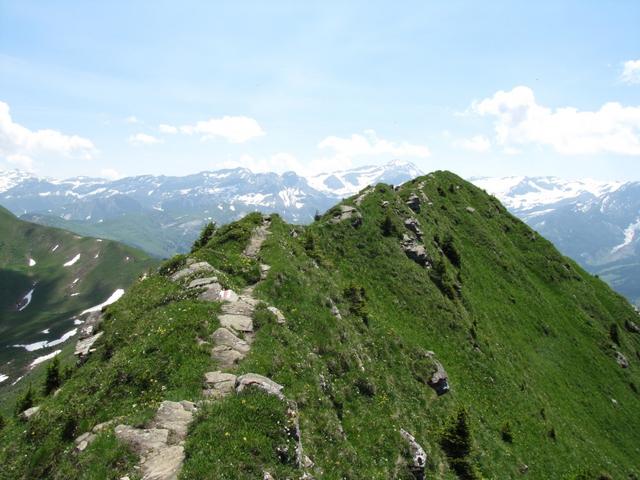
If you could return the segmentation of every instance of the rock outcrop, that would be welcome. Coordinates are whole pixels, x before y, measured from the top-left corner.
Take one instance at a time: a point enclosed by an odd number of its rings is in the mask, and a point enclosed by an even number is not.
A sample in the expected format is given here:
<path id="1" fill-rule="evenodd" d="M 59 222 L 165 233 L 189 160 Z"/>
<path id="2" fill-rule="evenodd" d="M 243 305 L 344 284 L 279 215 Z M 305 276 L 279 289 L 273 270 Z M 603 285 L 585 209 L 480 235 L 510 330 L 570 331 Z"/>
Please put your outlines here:
<path id="1" fill-rule="evenodd" d="M 424 245 L 420 244 L 417 240 L 407 235 L 403 235 L 403 238 L 401 242 L 401 246 L 403 250 L 407 256 L 409 258 L 423 267 L 430 268 L 432 263 Z"/>
<path id="2" fill-rule="evenodd" d="M 415 478 L 417 480 L 424 480 L 425 476 L 425 469 L 427 460 L 427 456 L 425 451 L 412 435 L 404 429 L 400 429 L 400 434 L 407 443 L 411 457 L 409 464 L 409 469 Z"/>
<path id="3" fill-rule="evenodd" d="M 350 219 L 353 226 L 359 226 L 362 222 L 362 216 L 358 210 L 355 207 L 347 205 L 340 205 L 336 212 L 333 215 L 330 220 L 330 222 L 336 224 Z"/>
<path id="4" fill-rule="evenodd" d="M 427 381 L 428 385 L 435 390 L 439 397 L 447 393 L 450 389 L 449 381 L 448 376 L 444 368 L 440 362 L 435 358 L 435 353 L 430 351 L 426 354 L 432 361 L 434 370 L 431 376 Z"/>
<path id="5" fill-rule="evenodd" d="M 141 429 L 125 425 L 117 425 L 114 431 L 117 438 L 128 446 L 140 456 L 139 468 L 142 475 L 142 480 L 176 480 L 178 476 L 184 460 L 184 442 L 188 428 L 197 409 L 196 405 L 188 401 L 176 402 L 164 401 L 160 406 L 149 428 Z"/>

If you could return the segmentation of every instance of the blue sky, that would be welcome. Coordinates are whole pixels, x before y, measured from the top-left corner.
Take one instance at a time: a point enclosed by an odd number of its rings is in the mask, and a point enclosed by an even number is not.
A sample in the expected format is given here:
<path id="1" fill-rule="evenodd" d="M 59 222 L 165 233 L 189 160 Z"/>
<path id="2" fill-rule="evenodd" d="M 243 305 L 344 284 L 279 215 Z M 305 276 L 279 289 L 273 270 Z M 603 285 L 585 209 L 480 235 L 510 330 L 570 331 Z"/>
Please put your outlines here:
<path id="1" fill-rule="evenodd" d="M 330 2 L 115 2 L 41 2 L 0 0 L 0 168 L 30 168 L 40 174 L 56 176 L 89 175 L 182 174 L 237 165 L 263 170 L 312 172 L 380 162 L 396 158 L 412 161 L 424 170 L 449 169 L 465 176 L 526 174 L 640 180 L 640 3 L 636 1 L 512 2 Z"/>

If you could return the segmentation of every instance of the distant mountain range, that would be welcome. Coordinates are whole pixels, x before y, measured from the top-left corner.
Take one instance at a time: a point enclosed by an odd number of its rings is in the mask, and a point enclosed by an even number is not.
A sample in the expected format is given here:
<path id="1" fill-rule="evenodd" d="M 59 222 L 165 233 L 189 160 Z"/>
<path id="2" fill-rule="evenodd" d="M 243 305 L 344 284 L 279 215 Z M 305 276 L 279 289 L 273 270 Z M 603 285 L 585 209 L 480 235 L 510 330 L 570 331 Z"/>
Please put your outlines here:
<path id="1" fill-rule="evenodd" d="M 46 225 L 57 226 L 82 234 L 118 240 L 143 249 L 160 258 L 188 250 L 206 221 L 225 223 L 241 218 L 250 211 L 276 212 L 291 223 L 309 223 L 316 212 L 323 212 L 342 198 L 350 196 L 369 185 L 381 182 L 398 185 L 423 173 L 413 163 L 395 160 L 383 165 L 362 167 L 304 177 L 294 173 L 254 173 L 244 168 L 217 170 L 179 177 L 145 175 L 114 180 L 83 177 L 60 180 L 40 177 L 19 171 L 0 172 L 0 204 L 25 219 Z M 473 183 L 499 198 L 509 210 L 556 244 L 559 249 L 593 273 L 597 273 L 634 303 L 640 304 L 640 252 L 638 248 L 640 224 L 640 182 L 603 182 L 591 180 L 570 181 L 553 177 L 471 178 Z"/>
<path id="2" fill-rule="evenodd" d="M 588 270 L 599 275 L 636 305 L 640 304 L 640 182 L 603 182 L 591 180 L 569 181 L 553 177 L 504 177 L 500 178 L 473 178 L 472 182 L 499 198 L 509 210 L 554 243 L 566 255 L 573 258 Z"/>
<path id="3" fill-rule="evenodd" d="M 309 223 L 317 211 L 324 211 L 341 198 L 354 194 L 368 185 L 381 182 L 398 184 L 420 175 L 421 171 L 409 162 L 393 161 L 384 165 L 363 167 L 305 178 L 294 173 L 254 173 L 244 168 L 209 171 L 181 177 L 143 175 L 113 181 L 97 178 L 79 177 L 62 180 L 40 177 L 18 171 L 0 172 L 0 204 L 25 219 L 47 225 L 65 228 L 78 233 L 118 240 L 143 249 L 156 256 L 165 257 L 188 250 L 205 222 L 213 220 L 219 223 L 226 223 L 240 218 L 251 211 L 276 212 L 292 223 Z"/>

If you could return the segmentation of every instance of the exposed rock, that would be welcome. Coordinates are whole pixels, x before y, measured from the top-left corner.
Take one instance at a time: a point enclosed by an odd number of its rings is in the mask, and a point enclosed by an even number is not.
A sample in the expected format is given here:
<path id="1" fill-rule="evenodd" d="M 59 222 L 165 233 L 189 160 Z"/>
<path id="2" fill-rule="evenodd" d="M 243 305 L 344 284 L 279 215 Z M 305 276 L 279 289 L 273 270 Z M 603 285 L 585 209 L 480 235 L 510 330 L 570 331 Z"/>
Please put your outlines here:
<path id="1" fill-rule="evenodd" d="M 381 207 L 384 208 L 385 208 L 389 206 L 389 201 L 384 200 L 384 201 L 381 202 Z"/>
<path id="2" fill-rule="evenodd" d="M 328 300 L 330 307 L 331 314 L 338 320 L 342 320 L 342 316 L 341 313 L 333 300 L 334 299 L 328 298 Z"/>
<path id="3" fill-rule="evenodd" d="M 448 381 L 448 376 L 444 368 L 440 362 L 437 359 L 436 361 L 434 352 L 429 351 L 431 352 L 427 352 L 427 356 L 432 359 L 434 366 L 434 371 L 431 377 L 427 382 L 428 385 L 435 390 L 439 397 L 440 396 L 446 394 L 450 389 Z"/>
<path id="4" fill-rule="evenodd" d="M 420 265 L 428 268 L 431 267 L 431 260 L 424 246 L 413 239 L 406 235 L 404 235 L 401 242 L 401 246 L 406 255 L 412 260 Z"/>
<path id="5" fill-rule="evenodd" d="M 249 299 L 248 297 L 241 296 L 234 302 L 224 303 L 221 309 L 223 314 L 251 316 L 255 309 L 255 305 L 253 299 Z"/>
<path id="6" fill-rule="evenodd" d="M 235 389 L 236 375 L 220 372 L 222 371 L 217 371 L 213 372 L 206 372 L 204 382 L 205 386 L 204 395 L 210 397 L 218 398 L 226 396 L 232 393 Z"/>
<path id="7" fill-rule="evenodd" d="M 275 479 L 270 473 L 265 471 L 263 474 L 263 480 L 275 480 Z"/>
<path id="8" fill-rule="evenodd" d="M 255 228 L 250 239 L 248 244 L 244 251 L 244 255 L 250 258 L 256 258 L 259 252 L 262 245 L 266 239 L 270 232 L 269 233 L 270 220 L 267 218 L 265 218 L 261 226 Z"/>
<path id="9" fill-rule="evenodd" d="M 219 300 L 222 301 L 234 302 L 238 300 L 238 296 L 233 290 L 229 289 L 230 290 L 222 290 L 219 295 Z"/>
<path id="10" fill-rule="evenodd" d="M 424 480 L 425 476 L 425 468 L 427 460 L 427 456 L 425 451 L 412 435 L 403 429 L 399 429 L 402 436 L 409 445 L 409 451 L 411 455 L 411 461 L 409 464 L 409 469 L 417 480 Z"/>
<path id="11" fill-rule="evenodd" d="M 245 355 L 230 347 L 222 345 L 218 345 L 213 348 L 211 352 L 211 358 L 217 361 L 219 367 L 224 369 L 232 367 L 245 357 Z"/>
<path id="12" fill-rule="evenodd" d="M 220 301 L 220 295 L 222 291 L 222 286 L 218 283 L 212 283 L 207 285 L 205 290 L 198 295 L 198 299 L 203 301 L 212 302 L 216 302 Z"/>
<path id="13" fill-rule="evenodd" d="M 277 308 L 273 306 L 270 306 L 266 309 L 270 312 L 276 317 L 276 322 L 279 324 L 284 324 L 286 323 L 286 319 L 283 313 Z"/>
<path id="14" fill-rule="evenodd" d="M 358 206 L 360 206 L 365 198 L 371 193 L 374 191 L 374 187 L 369 187 L 364 191 L 355 199 L 354 203 Z"/>
<path id="15" fill-rule="evenodd" d="M 163 401 L 158 410 L 152 425 L 159 429 L 166 429 L 179 441 L 185 440 L 187 432 L 188 426 L 193 419 L 193 415 L 196 411 L 195 404 L 187 401 L 178 402 L 168 401 Z"/>
<path id="16" fill-rule="evenodd" d="M 412 193 L 408 198 L 406 202 L 406 205 L 412 210 L 416 213 L 420 213 L 420 207 L 421 201 L 419 197 L 414 193 Z"/>
<path id="17" fill-rule="evenodd" d="M 198 274 L 205 273 L 213 272 L 216 270 L 207 262 L 194 262 L 192 263 L 188 260 L 194 260 L 192 259 L 188 259 L 186 268 L 180 270 L 171 275 L 170 279 L 175 282 Z"/>
<path id="18" fill-rule="evenodd" d="M 616 351 L 616 360 L 620 367 L 624 368 L 628 368 L 629 367 L 629 363 L 625 355 L 618 351 Z"/>
<path id="19" fill-rule="evenodd" d="M 228 329 L 221 327 L 216 330 L 212 335 L 212 338 L 216 345 L 222 345 L 227 346 L 242 353 L 248 353 L 250 348 L 248 343 L 238 337 Z"/>
<path id="20" fill-rule="evenodd" d="M 102 323 L 103 319 L 103 315 L 101 311 L 95 311 L 87 313 L 83 316 L 84 322 L 82 326 L 80 327 L 78 337 L 80 339 L 84 339 L 94 335 L 96 331 L 98 326 Z"/>
<path id="21" fill-rule="evenodd" d="M 475 208 L 471 207 L 472 206 L 467 206 L 466 209 L 466 211 L 470 213 L 474 213 L 476 211 Z"/>
<path id="22" fill-rule="evenodd" d="M 40 408 L 39 406 L 35 406 L 25 410 L 20 414 L 20 418 L 27 420 L 29 419 L 35 415 L 39 412 Z"/>
<path id="23" fill-rule="evenodd" d="M 93 432 L 86 432 L 85 433 L 76 438 L 75 441 L 76 446 L 75 448 L 76 452 L 82 452 L 95 440 L 96 436 Z"/>
<path id="24" fill-rule="evenodd" d="M 331 223 L 336 224 L 346 220 L 352 219 L 352 226 L 357 226 L 361 224 L 362 220 L 362 216 L 355 207 L 347 205 L 340 205 L 337 211 L 335 212 L 330 220 Z"/>
<path id="25" fill-rule="evenodd" d="M 285 401 L 284 395 L 282 394 L 283 386 L 264 376 L 253 373 L 249 373 L 238 377 L 237 376 L 235 388 L 237 393 L 240 393 L 247 388 L 252 387 L 258 388 L 270 395 L 273 395 Z"/>
<path id="26" fill-rule="evenodd" d="M 142 480 L 177 480 L 180 471 L 184 460 L 184 447 L 181 445 L 173 445 L 151 452 L 146 459 L 141 465 L 141 469 L 143 474 Z"/>
<path id="27" fill-rule="evenodd" d="M 121 424 L 115 427 L 114 431 L 117 438 L 128 445 L 139 455 L 146 455 L 152 450 L 156 450 L 160 449 L 166 445 L 169 437 L 169 430 L 153 428 L 147 429 L 139 429 L 126 425 Z"/>
<path id="28" fill-rule="evenodd" d="M 211 284 L 217 283 L 218 282 L 218 278 L 214 276 L 215 277 L 208 277 L 195 279 L 190 282 L 188 286 L 188 288 L 201 288 Z"/>
<path id="29" fill-rule="evenodd" d="M 417 219 L 413 218 L 409 218 L 404 221 L 406 228 L 413 232 L 415 234 L 420 238 L 424 235 L 420 227 L 420 225 Z"/>
<path id="30" fill-rule="evenodd" d="M 269 271 L 270 271 L 271 267 L 268 265 L 264 264 L 260 264 L 260 276 L 261 280 L 262 280 L 266 279 Z"/>
<path id="31" fill-rule="evenodd" d="M 244 315 L 227 314 L 223 314 L 218 316 L 221 326 L 232 329 L 239 332 L 253 332 L 253 321 L 251 317 Z"/>
<path id="32" fill-rule="evenodd" d="M 82 360 L 87 359 L 85 358 L 96 349 L 92 348 L 96 341 L 102 336 L 104 332 L 100 332 L 90 337 L 79 340 L 76 345 L 74 355 L 78 356 Z"/>
<path id="33" fill-rule="evenodd" d="M 625 326 L 628 331 L 632 333 L 636 333 L 640 334 L 640 326 L 638 326 L 635 322 L 628 320 L 625 321 Z"/>

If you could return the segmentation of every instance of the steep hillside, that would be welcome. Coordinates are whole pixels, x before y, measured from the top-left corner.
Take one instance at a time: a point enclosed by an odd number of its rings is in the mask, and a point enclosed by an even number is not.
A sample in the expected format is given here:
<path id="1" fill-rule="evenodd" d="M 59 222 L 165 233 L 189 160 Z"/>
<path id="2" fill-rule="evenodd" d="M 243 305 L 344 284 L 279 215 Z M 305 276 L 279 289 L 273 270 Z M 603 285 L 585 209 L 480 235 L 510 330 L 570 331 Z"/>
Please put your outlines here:
<path id="1" fill-rule="evenodd" d="M 559 250 L 577 261 L 590 272 L 598 274 L 617 291 L 625 296 L 633 303 L 640 307 L 640 287 L 638 274 L 640 267 L 640 182 L 600 182 L 592 180 L 568 181 L 552 177 L 506 177 L 502 178 L 479 178 L 471 180 L 478 186 L 497 196 L 513 213 L 555 244 Z"/>
<path id="2" fill-rule="evenodd" d="M 276 216 L 254 214 L 214 232 L 204 232 L 200 248 L 188 257 L 175 257 L 156 274 L 140 282 L 104 313 L 92 355 L 69 374 L 56 396 L 37 393 L 28 419 L 9 418 L 0 434 L 0 478 L 171 478 L 178 470 L 182 479 L 273 479 L 296 478 L 350 479 L 495 478 L 576 479 L 636 478 L 640 473 L 640 332 L 638 315 L 625 300 L 564 256 L 491 197 L 449 172 L 436 172 L 394 189 L 381 183 L 334 207 L 309 227 L 291 226 Z"/>
<path id="3" fill-rule="evenodd" d="M 126 288 L 141 274 L 156 263 L 145 253 L 115 242 L 93 238 L 83 238 L 69 232 L 25 222 L 18 219 L 0 206 L 0 374 L 3 379 L 0 389 L 9 387 L 23 375 L 25 365 L 44 355 L 51 354 L 76 333 L 77 327 L 73 317 L 84 310 L 104 302 L 118 290 Z"/>

